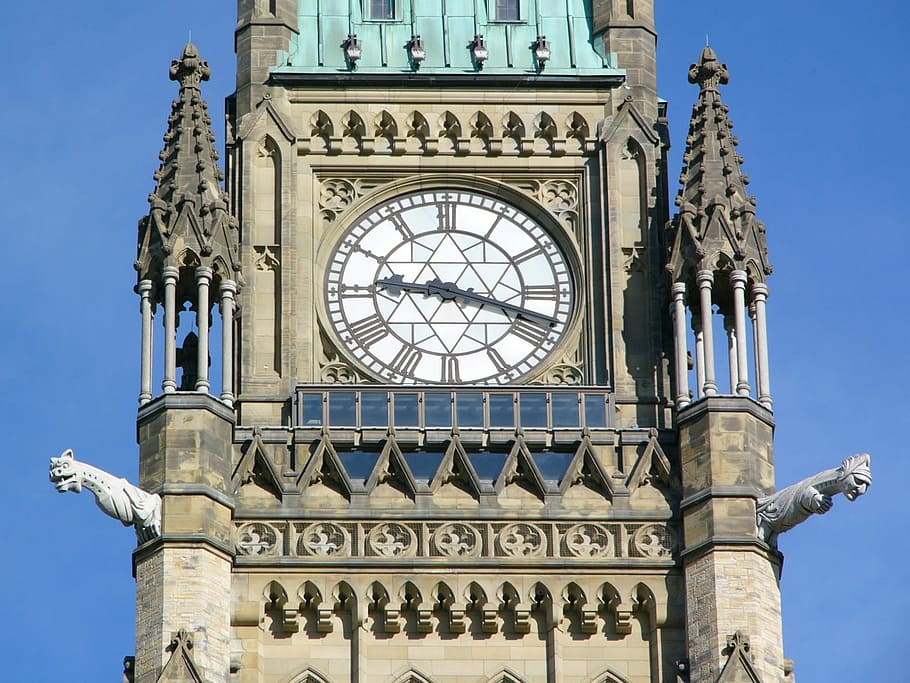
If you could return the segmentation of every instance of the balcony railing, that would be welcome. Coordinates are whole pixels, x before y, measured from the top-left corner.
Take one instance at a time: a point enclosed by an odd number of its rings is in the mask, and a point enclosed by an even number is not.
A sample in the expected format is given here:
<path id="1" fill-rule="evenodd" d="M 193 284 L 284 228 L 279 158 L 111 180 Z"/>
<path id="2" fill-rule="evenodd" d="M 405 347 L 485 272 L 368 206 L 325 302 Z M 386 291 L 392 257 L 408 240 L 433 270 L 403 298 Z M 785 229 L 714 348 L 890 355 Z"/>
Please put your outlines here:
<path id="1" fill-rule="evenodd" d="M 296 389 L 295 426 L 303 429 L 385 430 L 392 426 L 397 430 L 469 431 L 532 430 L 550 431 L 561 430 L 601 430 L 613 428 L 615 408 L 613 395 L 601 387 L 594 388 L 576 387 L 560 389 L 529 386 L 504 388 L 466 387 L 451 389 L 440 387 L 364 386 L 356 388 L 351 387 L 302 385 Z"/>

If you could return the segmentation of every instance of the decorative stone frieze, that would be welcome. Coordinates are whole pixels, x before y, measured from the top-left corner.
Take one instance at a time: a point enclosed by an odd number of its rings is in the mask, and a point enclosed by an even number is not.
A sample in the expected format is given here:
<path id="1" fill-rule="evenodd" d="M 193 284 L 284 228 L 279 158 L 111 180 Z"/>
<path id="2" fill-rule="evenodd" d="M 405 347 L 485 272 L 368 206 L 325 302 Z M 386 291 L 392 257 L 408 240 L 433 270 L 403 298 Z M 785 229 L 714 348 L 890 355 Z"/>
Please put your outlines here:
<path id="1" fill-rule="evenodd" d="M 596 139 L 591 133 L 593 126 L 582 113 L 574 110 L 567 115 L 553 111 L 521 112 L 510 110 L 500 114 L 481 111 L 457 114 L 449 110 L 438 112 L 413 110 L 407 113 L 384 110 L 374 113 L 351 108 L 343 112 L 317 110 L 305 117 L 309 122 L 305 135 L 297 140 L 298 147 L 306 154 L 407 155 L 427 155 L 444 154 L 498 156 L 558 156 L 591 154 L 596 148 Z"/>
<path id="2" fill-rule="evenodd" d="M 677 533 L 667 522 L 529 522 L 495 523 L 479 520 L 441 521 L 394 521 L 374 522 L 346 520 L 297 522 L 235 520 L 238 559 L 246 563 L 272 562 L 277 558 L 325 561 L 346 558 L 384 562 L 404 558 L 467 564 L 486 559 L 522 562 L 547 562 L 555 560 L 605 564 L 644 564 L 673 562 L 677 548 Z"/>

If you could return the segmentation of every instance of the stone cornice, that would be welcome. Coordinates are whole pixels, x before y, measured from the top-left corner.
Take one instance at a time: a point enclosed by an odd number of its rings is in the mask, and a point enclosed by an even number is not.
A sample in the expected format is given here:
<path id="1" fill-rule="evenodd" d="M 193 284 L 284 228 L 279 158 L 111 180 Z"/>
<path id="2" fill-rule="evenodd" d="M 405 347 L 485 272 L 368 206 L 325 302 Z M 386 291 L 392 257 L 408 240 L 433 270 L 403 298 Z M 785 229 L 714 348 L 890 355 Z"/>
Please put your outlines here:
<path id="1" fill-rule="evenodd" d="M 700 418 L 707 413 L 748 413 L 773 428 L 775 424 L 772 412 L 751 397 L 735 396 L 709 396 L 700 399 L 683 407 L 677 411 L 676 420 L 677 428 L 687 423 Z"/>

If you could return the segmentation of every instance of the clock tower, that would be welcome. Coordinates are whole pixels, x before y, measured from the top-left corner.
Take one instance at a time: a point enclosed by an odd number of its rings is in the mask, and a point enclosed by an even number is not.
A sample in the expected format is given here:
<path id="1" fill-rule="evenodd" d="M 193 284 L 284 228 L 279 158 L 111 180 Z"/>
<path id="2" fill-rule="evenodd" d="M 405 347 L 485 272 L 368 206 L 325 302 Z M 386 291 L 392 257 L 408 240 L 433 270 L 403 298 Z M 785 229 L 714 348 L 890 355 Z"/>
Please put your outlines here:
<path id="1" fill-rule="evenodd" d="M 774 487 L 764 322 L 766 255 L 757 222 L 731 247 L 724 230 L 704 223 L 705 207 L 723 206 L 743 226 L 755 216 L 727 135 L 710 54 L 694 68 L 703 92 L 689 141 L 689 184 L 668 230 L 665 106 L 657 97 L 652 0 L 238 0 L 236 91 L 228 100 L 224 182 L 202 91 L 209 67 L 191 44 L 170 69 L 179 86 L 148 216 L 141 222 L 138 268 L 144 340 L 139 420 L 141 487 L 162 497 L 161 535 L 141 543 L 134 556 L 138 593 L 135 683 L 194 680 L 218 683 L 490 682 L 609 683 L 784 679 L 776 573 L 780 556 L 755 535 L 754 500 Z M 731 387 L 715 378 L 712 339 L 714 305 L 729 322 Z M 737 562 L 757 578 L 749 589 L 774 593 L 770 609 L 737 606 Z M 695 351 L 698 392 L 689 395 L 689 347 Z M 719 642 L 742 627 L 752 644 Z M 749 383 L 749 364 L 758 365 L 758 394 Z M 730 435 L 750 435 L 742 449 Z"/>

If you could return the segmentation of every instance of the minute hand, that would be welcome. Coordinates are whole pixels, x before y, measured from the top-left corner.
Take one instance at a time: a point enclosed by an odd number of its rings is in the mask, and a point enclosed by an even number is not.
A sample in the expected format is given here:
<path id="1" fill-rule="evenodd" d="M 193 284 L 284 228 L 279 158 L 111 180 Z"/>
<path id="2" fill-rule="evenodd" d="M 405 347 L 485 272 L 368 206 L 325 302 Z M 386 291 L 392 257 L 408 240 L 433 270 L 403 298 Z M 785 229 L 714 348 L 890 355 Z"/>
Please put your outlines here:
<path id="1" fill-rule="evenodd" d="M 528 309 L 478 294 L 471 290 L 464 290 L 451 283 L 444 283 L 437 279 L 431 280 L 424 284 L 403 282 L 403 278 L 395 277 L 388 279 L 377 280 L 376 284 L 391 289 L 398 288 L 411 291 L 418 291 L 430 295 L 434 294 L 445 300 L 458 299 L 475 302 L 484 305 L 493 305 L 504 311 L 513 313 L 531 322 L 543 325 L 553 326 L 557 324 L 558 319 Z"/>

